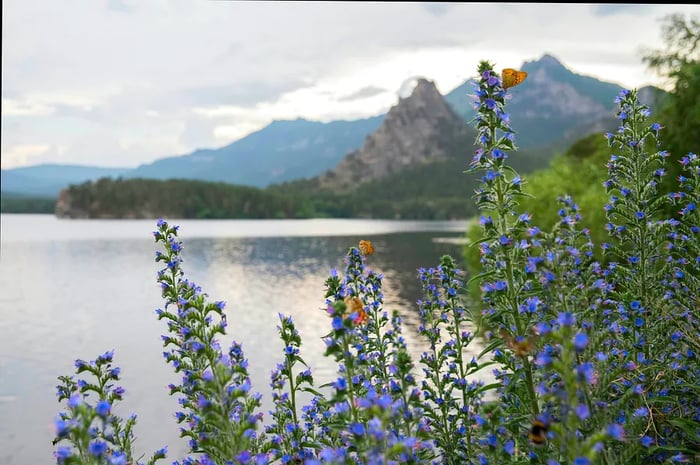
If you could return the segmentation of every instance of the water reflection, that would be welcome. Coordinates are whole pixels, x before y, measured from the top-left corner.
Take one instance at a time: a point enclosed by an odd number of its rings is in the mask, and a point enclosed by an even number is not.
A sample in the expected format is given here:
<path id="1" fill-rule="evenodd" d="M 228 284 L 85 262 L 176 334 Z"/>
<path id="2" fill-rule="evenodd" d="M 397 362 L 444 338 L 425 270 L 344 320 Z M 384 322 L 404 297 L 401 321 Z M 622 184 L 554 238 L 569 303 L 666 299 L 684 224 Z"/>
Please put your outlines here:
<path id="1" fill-rule="evenodd" d="M 0 281 L 0 463 L 8 465 L 52 462 L 53 419 L 59 409 L 55 397 L 56 376 L 72 373 L 75 358 L 91 359 L 107 350 L 115 350 L 115 363 L 122 367 L 122 383 L 128 394 L 118 413 L 140 415 L 136 430 L 138 450 L 147 453 L 168 444 L 172 459 L 182 457 L 186 449 L 173 417 L 178 402 L 167 394 L 167 385 L 178 378 L 162 359 L 162 347 L 159 335 L 165 333 L 165 322 L 157 321 L 153 310 L 163 305 L 155 276 L 160 266 L 153 261 L 155 246 L 150 234 L 155 222 L 57 222 L 53 217 L 12 218 L 9 231 L 3 214 L 3 236 Z M 281 358 L 282 346 L 276 333 L 279 312 L 292 316 L 303 339 L 302 354 L 313 369 L 317 385 L 336 377 L 332 364 L 322 356 L 325 346 L 321 339 L 328 330 L 328 319 L 324 312 L 324 282 L 331 268 L 344 269 L 342 260 L 349 246 L 356 245 L 360 239 L 371 239 L 377 251 L 369 259 L 369 266 L 384 274 L 385 308 L 400 310 L 405 322 L 404 335 L 416 361 L 423 348 L 416 337 L 417 321 L 416 301 L 421 295 L 416 269 L 437 265 L 442 253 L 460 257 L 460 245 L 446 241 L 434 241 L 434 237 L 455 238 L 462 233 L 452 225 L 440 225 L 447 231 L 382 234 L 368 234 L 373 224 L 351 223 L 357 234 L 347 235 L 348 225 L 333 224 L 328 235 L 320 235 L 318 222 L 306 222 L 312 233 L 303 237 L 303 227 L 296 223 L 284 222 L 298 237 L 274 237 L 271 224 L 264 225 L 265 237 L 227 237 L 221 232 L 236 229 L 232 222 L 196 222 L 198 234 L 188 235 L 188 229 L 182 226 L 185 276 L 199 284 L 212 300 L 226 300 L 229 332 L 222 345 L 227 346 L 233 338 L 241 343 L 250 362 L 253 387 L 263 393 L 265 410 L 271 408 L 268 383 L 270 371 Z M 62 229 L 55 241 L 47 232 L 58 223 Z M 93 240 L 84 240 L 83 223 L 88 224 Z M 220 233 L 205 237 L 207 224 Z M 253 232 L 253 222 L 244 226 Z M 71 236 L 70 227 L 77 228 Z"/>

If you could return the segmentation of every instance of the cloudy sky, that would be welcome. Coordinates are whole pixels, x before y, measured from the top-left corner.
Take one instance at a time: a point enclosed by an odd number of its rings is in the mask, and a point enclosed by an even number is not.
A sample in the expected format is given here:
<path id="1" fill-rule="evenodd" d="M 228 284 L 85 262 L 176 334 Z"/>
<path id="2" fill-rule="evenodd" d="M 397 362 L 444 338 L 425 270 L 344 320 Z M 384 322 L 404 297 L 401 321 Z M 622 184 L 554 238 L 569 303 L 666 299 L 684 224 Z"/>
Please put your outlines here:
<path id="1" fill-rule="evenodd" d="M 51 163 L 105 166 L 135 166 L 163 157 L 223 146 L 278 119 L 304 118 L 322 121 L 362 118 L 386 112 L 397 100 L 397 92 L 406 79 L 418 75 L 434 80 L 444 95 L 474 75 L 479 60 L 488 59 L 500 67 L 515 67 L 550 52 L 573 71 L 630 87 L 661 83 L 641 62 L 641 47 L 659 47 L 662 16 L 671 13 L 700 14 L 699 5 L 610 5 L 460 3 L 260 2 L 189 0 L 5 0 L 3 4 L 2 91 L 2 168 Z"/>

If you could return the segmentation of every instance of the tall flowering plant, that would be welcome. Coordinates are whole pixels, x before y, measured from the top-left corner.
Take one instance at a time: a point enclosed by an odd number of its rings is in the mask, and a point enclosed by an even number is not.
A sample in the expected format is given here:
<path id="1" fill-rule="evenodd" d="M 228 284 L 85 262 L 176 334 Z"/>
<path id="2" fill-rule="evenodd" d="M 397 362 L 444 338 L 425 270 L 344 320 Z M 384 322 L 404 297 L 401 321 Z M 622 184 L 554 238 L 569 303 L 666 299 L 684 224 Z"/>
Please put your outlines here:
<path id="1" fill-rule="evenodd" d="M 60 444 L 53 453 L 57 464 L 97 464 L 126 465 L 134 462 L 151 465 L 164 458 L 167 452 L 165 447 L 155 452 L 147 462 L 141 462 L 142 456 L 136 458 L 133 448 L 134 436 L 133 429 L 136 423 L 136 416 L 132 415 L 125 420 L 113 411 L 115 405 L 122 400 L 125 390 L 114 383 L 119 380 L 120 368 L 112 366 L 113 360 L 113 351 L 108 351 L 89 362 L 78 359 L 75 364 L 77 378 L 73 376 L 61 376 L 57 391 L 59 401 L 66 401 L 66 410 L 59 413 L 55 422 L 56 434 L 53 444 Z"/>
<path id="2" fill-rule="evenodd" d="M 531 214 L 518 210 L 518 198 L 524 195 L 522 178 L 506 164 L 509 151 L 516 150 L 514 133 L 506 107 L 510 94 L 489 62 L 481 62 L 479 69 L 480 77 L 475 90 L 477 140 L 478 148 L 472 160 L 471 170 L 484 172 L 475 199 L 481 211 L 482 238 L 478 244 L 481 254 L 482 273 L 472 279 L 479 281 L 482 297 L 481 326 L 493 358 L 499 365 L 494 374 L 500 382 L 496 390 L 499 401 L 491 413 L 491 420 L 498 424 L 499 435 L 491 439 L 491 462 L 532 460 L 556 463 L 585 463 L 595 458 L 602 443 L 609 435 L 600 429 L 585 437 L 579 434 L 590 418 L 589 390 L 595 379 L 595 365 L 587 349 L 591 322 L 588 318 L 600 301 L 606 287 L 593 283 L 601 266 L 592 260 L 592 246 L 587 231 L 575 228 L 580 216 L 575 202 L 567 196 L 561 199 L 560 220 L 549 233 L 531 224 Z M 619 425 L 610 424 L 609 428 L 618 436 Z"/>
<path id="3" fill-rule="evenodd" d="M 385 310 L 382 289 L 384 277 L 367 266 L 375 248 L 368 240 L 348 249 L 344 271 L 330 270 L 323 309 L 328 321 L 325 355 L 336 363 L 336 380 L 318 387 L 303 355 L 302 340 L 291 317 L 279 314 L 280 358 L 270 377 L 274 408 L 262 413 L 261 395 L 252 388 L 243 346 L 235 341 L 224 351 L 217 340 L 228 327 L 224 302 L 211 301 L 201 288 L 185 278 L 178 228 L 160 219 L 153 237 L 161 248 L 155 259 L 164 266 L 157 274 L 166 306 L 155 314 L 167 323 L 168 333 L 162 337 L 165 359 L 182 378 L 169 389 L 179 399 L 180 409 L 176 414 L 181 436 L 189 439 L 190 452 L 175 464 L 480 464 L 528 463 L 554 465 L 687 463 L 700 460 L 700 321 L 699 225 L 700 159 L 693 152 L 682 158 L 677 193 L 662 197 L 655 188 L 665 173 L 666 154 L 660 146 L 661 125 L 647 122 L 652 112 L 638 101 L 636 92 L 623 90 L 617 98 L 618 132 L 605 135 L 613 151 L 608 167 L 606 216 L 609 241 L 595 245 L 588 230 L 580 227 L 581 214 L 575 200 L 563 193 L 556 208 L 560 219 L 550 230 L 541 230 L 530 213 L 519 210 L 525 181 L 506 162 L 518 150 L 507 107 L 512 87 L 523 82 L 524 74 L 510 69 L 504 81 L 489 62 L 481 62 L 475 84 L 477 147 L 469 170 L 482 173 L 475 198 L 480 211 L 480 270 L 469 277 L 450 256 L 443 256 L 437 266 L 418 270 L 424 296 L 418 301 L 419 335 L 426 350 L 414 361 L 403 336 L 401 314 Z M 133 450 L 134 417 L 125 420 L 113 414 L 113 406 L 126 392 L 113 384 L 121 373 L 109 351 L 91 362 L 76 361 L 77 375 L 89 374 L 92 378 L 61 377 L 57 395 L 67 408 L 56 420 L 56 463 L 123 464 L 143 463 Z M 465 291 L 467 278 L 480 287 L 480 300 L 468 302 Z M 166 448 L 156 451 L 147 463 L 152 464 L 166 456 Z M 605 262 L 595 260 L 596 246 L 604 249 Z M 484 371 L 490 370 L 494 381 L 485 383 Z M 676 215 L 663 217 L 673 204 Z"/>

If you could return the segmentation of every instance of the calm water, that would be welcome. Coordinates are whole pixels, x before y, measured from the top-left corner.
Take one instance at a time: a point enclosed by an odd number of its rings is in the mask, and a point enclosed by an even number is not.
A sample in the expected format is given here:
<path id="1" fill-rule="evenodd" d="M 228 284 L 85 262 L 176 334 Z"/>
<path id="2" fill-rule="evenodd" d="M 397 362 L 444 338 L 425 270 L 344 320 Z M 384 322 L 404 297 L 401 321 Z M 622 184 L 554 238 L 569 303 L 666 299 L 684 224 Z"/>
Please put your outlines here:
<path id="1" fill-rule="evenodd" d="M 156 245 L 152 237 L 155 220 L 59 220 L 49 215 L 1 215 L 0 219 L 0 464 L 13 465 L 52 463 L 53 420 L 60 409 L 54 394 L 58 375 L 72 374 L 75 358 L 92 359 L 107 350 L 115 349 L 115 363 L 122 368 L 121 384 L 127 391 L 118 414 L 137 413 L 137 451 L 148 454 L 165 445 L 169 445 L 169 463 L 184 456 L 186 448 L 173 418 L 178 403 L 168 395 L 167 384 L 178 380 L 162 357 L 160 335 L 165 333 L 165 323 L 156 320 L 154 310 L 163 305 L 155 275 L 161 265 L 153 260 Z M 276 333 L 278 311 L 292 316 L 303 339 L 302 354 L 313 369 L 318 385 L 335 376 L 330 361 L 322 357 L 324 345 L 320 338 L 327 332 L 329 322 L 322 311 L 325 280 L 331 268 L 343 269 L 342 259 L 348 247 L 369 238 L 377 248 L 368 265 L 384 274 L 386 308 L 399 308 L 405 316 L 405 335 L 415 355 L 423 349 L 415 340 L 416 306 L 420 291 L 415 269 L 438 265 L 441 254 L 450 254 L 461 263 L 460 247 L 455 241 L 466 228 L 467 222 L 441 222 L 358 220 L 170 220 L 181 226 L 180 236 L 184 243 L 184 272 L 214 300 L 225 300 L 230 332 L 221 344 L 227 346 L 233 338 L 240 342 L 250 362 L 253 388 L 263 393 L 265 411 L 269 410 L 269 371 L 280 360 L 282 347 Z"/>

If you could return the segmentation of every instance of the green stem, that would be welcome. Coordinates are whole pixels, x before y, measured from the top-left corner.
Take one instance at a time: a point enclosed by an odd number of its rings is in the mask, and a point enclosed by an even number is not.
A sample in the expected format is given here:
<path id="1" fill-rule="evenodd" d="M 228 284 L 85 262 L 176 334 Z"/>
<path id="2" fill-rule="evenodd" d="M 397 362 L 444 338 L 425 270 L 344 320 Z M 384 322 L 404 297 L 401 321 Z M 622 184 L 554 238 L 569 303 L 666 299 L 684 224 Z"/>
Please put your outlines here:
<path id="1" fill-rule="evenodd" d="M 287 370 L 289 375 L 290 391 L 290 403 L 292 412 L 293 422 L 295 426 L 298 425 L 298 419 L 296 409 L 296 392 L 297 386 L 295 386 L 294 381 L 293 373 L 292 369 L 294 365 L 289 356 L 286 359 Z"/>
<path id="2" fill-rule="evenodd" d="M 353 361 L 350 359 L 348 337 L 347 332 L 344 333 L 343 340 L 343 354 L 345 361 L 346 385 L 347 383 L 349 404 L 354 422 L 358 422 L 358 414 L 355 402 L 355 394 L 352 379 L 354 375 L 352 365 Z"/>

